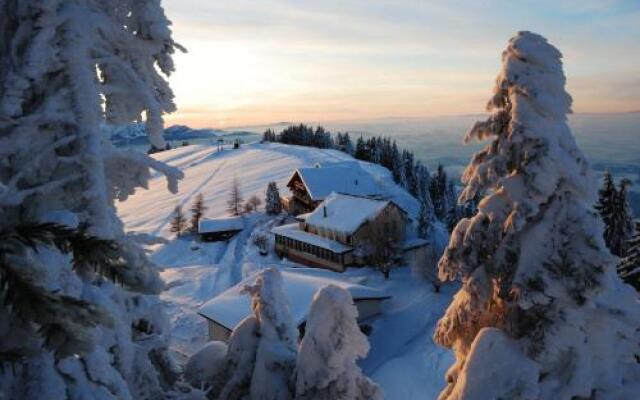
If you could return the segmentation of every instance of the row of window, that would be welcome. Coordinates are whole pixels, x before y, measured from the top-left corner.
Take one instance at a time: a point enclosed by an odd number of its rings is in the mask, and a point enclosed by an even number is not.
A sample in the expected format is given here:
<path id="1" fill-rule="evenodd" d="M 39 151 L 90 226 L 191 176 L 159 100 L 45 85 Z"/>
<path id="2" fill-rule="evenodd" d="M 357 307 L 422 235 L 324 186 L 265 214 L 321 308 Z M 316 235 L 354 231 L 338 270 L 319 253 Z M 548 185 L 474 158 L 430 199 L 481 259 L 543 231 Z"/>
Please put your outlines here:
<path id="1" fill-rule="evenodd" d="M 276 243 L 284 246 L 291 249 L 307 253 L 326 260 L 336 263 L 342 263 L 341 254 L 337 254 L 329 250 L 313 245 L 293 239 L 279 235 L 275 235 Z"/>

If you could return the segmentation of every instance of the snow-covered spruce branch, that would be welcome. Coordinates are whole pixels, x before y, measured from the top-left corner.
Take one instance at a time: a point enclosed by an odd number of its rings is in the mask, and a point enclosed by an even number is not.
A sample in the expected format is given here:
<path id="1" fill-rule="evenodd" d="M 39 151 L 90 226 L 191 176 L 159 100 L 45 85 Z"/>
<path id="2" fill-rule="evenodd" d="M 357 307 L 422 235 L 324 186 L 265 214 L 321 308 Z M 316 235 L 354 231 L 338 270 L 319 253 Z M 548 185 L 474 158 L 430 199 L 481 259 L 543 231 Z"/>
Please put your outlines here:
<path id="1" fill-rule="evenodd" d="M 43 184 L 36 186 L 23 189 L 17 189 L 4 186 L 5 185 L 0 186 L 0 206 L 7 207 L 20 205 L 27 197 L 35 195 L 42 195 L 64 186 L 70 183 L 83 178 L 83 175 L 78 173 Z"/>
<path id="2" fill-rule="evenodd" d="M 34 168 L 37 168 L 39 164 L 44 157 L 50 157 L 51 152 L 68 144 L 71 143 L 77 139 L 77 135 L 67 135 L 53 142 L 45 147 L 35 151 L 35 156 L 27 161 L 26 165 L 12 177 L 5 185 L 8 190 L 15 190 L 19 181 L 25 177 L 28 173 L 32 172 Z"/>

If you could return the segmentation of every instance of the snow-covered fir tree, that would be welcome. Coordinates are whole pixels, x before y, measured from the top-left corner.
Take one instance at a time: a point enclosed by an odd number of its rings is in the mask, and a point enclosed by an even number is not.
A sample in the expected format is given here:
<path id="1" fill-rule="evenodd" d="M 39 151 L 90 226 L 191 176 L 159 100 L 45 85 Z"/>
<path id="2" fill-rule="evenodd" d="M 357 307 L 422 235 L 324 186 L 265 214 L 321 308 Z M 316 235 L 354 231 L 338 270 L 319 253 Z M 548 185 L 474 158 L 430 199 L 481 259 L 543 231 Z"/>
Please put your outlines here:
<path id="1" fill-rule="evenodd" d="M 295 368 L 297 336 L 297 330 L 293 322 L 282 288 L 282 276 L 276 268 L 268 268 L 258 274 L 255 284 L 246 286 L 244 291 L 252 297 L 252 307 L 254 315 L 249 316 L 235 327 L 229 340 L 229 344 L 224 372 L 214 378 L 213 384 L 223 383 L 216 398 L 221 400 L 242 398 L 284 400 L 293 398 L 293 389 L 292 374 Z M 218 393 L 214 387 L 214 396 Z"/>
<path id="2" fill-rule="evenodd" d="M 266 193 L 265 204 L 265 210 L 267 214 L 274 215 L 280 214 L 282 211 L 282 204 L 278 188 L 276 182 L 272 181 L 268 185 Z"/>
<path id="3" fill-rule="evenodd" d="M 234 176 L 229 193 L 229 197 L 227 201 L 227 210 L 231 216 L 240 216 L 243 212 L 243 198 L 240 190 L 238 181 Z"/>
<path id="4" fill-rule="evenodd" d="M 614 205 L 614 211 L 610 218 L 610 225 L 608 225 L 606 231 L 611 235 L 607 236 L 605 233 L 605 239 L 612 253 L 618 256 L 624 256 L 627 250 L 629 241 L 633 237 L 634 231 L 634 217 L 628 199 L 628 188 L 632 183 L 626 178 L 621 180 Z"/>
<path id="5" fill-rule="evenodd" d="M 180 205 L 177 205 L 174 209 L 170 223 L 170 232 L 175 233 L 178 238 L 184 233 L 187 228 L 187 220 Z"/>
<path id="6" fill-rule="evenodd" d="M 333 285 L 329 285 L 319 290 L 315 295 L 310 310 L 304 337 L 301 342 L 296 364 L 296 400 L 331 400 L 335 399 L 354 400 L 374 400 L 383 398 L 382 391 L 377 385 L 364 375 L 356 363 L 357 359 L 364 358 L 370 349 L 366 336 L 361 332 L 357 322 L 358 312 L 349 293 L 344 289 Z"/>
<path id="7" fill-rule="evenodd" d="M 612 176 L 608 171 L 604 173 L 603 186 L 599 191 L 599 197 L 595 207 L 600 214 L 605 225 L 604 238 L 607 245 L 613 254 L 619 256 L 623 256 L 626 250 L 627 243 L 633 234 L 633 216 L 627 198 L 627 188 L 630 184 L 630 180 L 624 179 L 619 183 L 619 189 L 616 187 Z"/>
<path id="8" fill-rule="evenodd" d="M 602 237 L 602 222 L 592 210 L 596 195 L 593 176 L 585 158 L 577 147 L 567 124 L 572 99 L 566 92 L 560 52 L 539 35 L 522 31 L 512 38 L 502 56 L 502 69 L 497 78 L 494 93 L 488 105 L 489 119 L 474 125 L 466 139 L 491 140 L 490 144 L 473 157 L 462 178 L 466 186 L 461 196 L 462 203 L 484 189 L 486 194 L 475 217 L 462 220 L 453 231 L 449 245 L 439 264 L 440 277 L 447 280 L 460 279 L 463 285 L 437 326 L 434 338 L 436 343 L 454 349 L 456 361 L 447 374 L 447 386 L 440 395 L 440 399 L 634 399 L 640 389 L 639 338 L 640 315 L 637 293 L 618 278 L 615 267 L 616 260 L 608 251 Z"/>
<path id="9" fill-rule="evenodd" d="M 191 232 L 198 232 L 198 228 L 200 220 L 207 208 L 204 204 L 204 197 L 202 193 L 199 193 L 195 198 L 190 210 L 191 214 L 190 226 L 189 228 Z"/>
<path id="10" fill-rule="evenodd" d="M 619 274 L 623 279 L 626 282 L 634 286 L 640 292 L 640 222 L 637 222 L 635 226 L 635 235 L 629 241 L 627 245 L 627 250 L 618 267 Z"/>
<path id="11" fill-rule="evenodd" d="M 0 301 L 0 352 L 4 354 L 19 347 L 29 347 L 28 353 L 13 352 L 21 358 L 10 367 L 0 369 L 0 397 L 20 399 L 96 398 L 104 399 L 163 398 L 176 375 L 167 351 L 167 326 L 155 295 L 164 287 L 156 269 L 134 243 L 125 237 L 121 223 L 115 212 L 114 199 L 124 200 L 138 187 L 146 187 L 151 167 L 166 175 L 171 189 L 175 192 L 180 172 L 140 153 L 113 148 L 101 126 L 105 124 L 120 125 L 146 117 L 145 125 L 152 144 L 164 148 L 162 136 L 162 113 L 174 111 L 173 96 L 165 77 L 173 71 L 172 54 L 175 48 L 164 12 L 158 0 L 78 1 L 53 0 L 39 1 L 23 0 L 0 2 L 0 171 L 0 232 L 10 232 L 30 224 L 54 223 L 86 236 L 111 243 L 112 256 L 102 257 L 103 252 L 86 252 L 89 261 L 97 268 L 112 267 L 118 274 L 117 285 L 94 271 L 73 268 L 78 254 L 69 254 L 36 238 L 38 252 L 28 248 L 8 266 L 22 282 L 32 282 L 33 296 L 22 296 L 22 302 L 40 298 L 62 298 L 77 305 L 83 304 L 95 310 L 95 315 L 75 315 L 58 313 L 55 307 L 37 307 L 38 316 L 61 326 L 74 326 L 81 341 L 56 335 L 53 342 L 44 343 L 38 324 L 17 316 L 14 307 Z M 105 319 L 95 320 L 99 309 L 106 313 Z M 63 347 L 66 351 L 56 353 L 48 350 L 52 347 Z M 85 318 L 93 323 L 76 323 Z"/>

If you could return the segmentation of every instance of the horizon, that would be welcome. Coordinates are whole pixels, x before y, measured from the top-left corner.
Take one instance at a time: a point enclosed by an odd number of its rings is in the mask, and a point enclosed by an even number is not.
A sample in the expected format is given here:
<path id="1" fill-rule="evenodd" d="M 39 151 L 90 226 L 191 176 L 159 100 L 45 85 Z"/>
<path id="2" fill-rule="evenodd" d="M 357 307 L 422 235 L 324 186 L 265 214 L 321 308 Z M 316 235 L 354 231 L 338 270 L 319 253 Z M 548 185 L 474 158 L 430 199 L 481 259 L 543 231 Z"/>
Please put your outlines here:
<path id="1" fill-rule="evenodd" d="M 527 7 L 516 4 L 435 1 L 323 2 L 276 0 L 260 3 L 245 1 L 206 3 L 196 0 L 167 0 L 164 4 L 175 38 L 189 52 L 176 54 L 176 72 L 169 78 L 176 95 L 177 112 L 166 116 L 167 125 L 182 124 L 198 128 L 226 128 L 272 124 L 284 121 L 315 123 L 443 117 L 483 113 L 501 63 L 501 54 L 511 36 L 522 30 L 531 30 L 541 34 L 562 52 L 568 90 L 574 100 L 573 109 L 576 114 L 637 112 L 640 108 L 640 81 L 635 70 L 640 61 L 640 46 L 634 38 L 640 37 L 640 3 L 622 0 L 582 2 L 579 6 L 566 1 L 525 2 Z"/>

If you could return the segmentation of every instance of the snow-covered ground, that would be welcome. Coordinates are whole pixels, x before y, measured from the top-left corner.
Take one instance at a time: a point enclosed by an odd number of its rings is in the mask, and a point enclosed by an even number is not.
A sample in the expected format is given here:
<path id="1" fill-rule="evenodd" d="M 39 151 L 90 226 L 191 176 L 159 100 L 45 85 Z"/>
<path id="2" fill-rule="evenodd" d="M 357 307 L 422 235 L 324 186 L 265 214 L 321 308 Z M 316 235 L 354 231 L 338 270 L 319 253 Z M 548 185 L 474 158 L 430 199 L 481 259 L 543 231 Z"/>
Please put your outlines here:
<path id="1" fill-rule="evenodd" d="M 296 266 L 273 255 L 261 256 L 252 242 L 252 235 L 268 231 L 272 226 L 293 221 L 284 217 L 268 217 L 261 210 L 245 218 L 245 229 L 227 243 L 199 243 L 188 235 L 177 239 L 168 231 L 171 214 L 176 205 L 182 205 L 186 212 L 197 193 L 203 193 L 206 207 L 204 218 L 226 216 L 228 192 L 235 177 L 245 200 L 253 194 L 264 200 L 267 182 L 276 181 L 282 194 L 286 194 L 285 184 L 295 168 L 337 162 L 359 168 L 371 175 L 394 200 L 412 213 L 417 213 L 417 203 L 405 192 L 394 184 L 388 171 L 380 166 L 357 162 L 343 152 L 277 144 L 259 144 L 244 145 L 241 149 L 218 152 L 214 146 L 194 145 L 157 153 L 154 157 L 180 168 L 185 174 L 178 194 L 174 195 L 167 191 L 163 177 L 156 176 L 150 181 L 149 190 L 141 191 L 118 205 L 118 211 L 132 240 L 136 240 L 146 248 L 152 260 L 164 269 L 161 274 L 168 287 L 161 296 L 170 319 L 174 352 L 180 361 L 184 361 L 207 341 L 207 323 L 195 310 L 202 304 L 257 270 L 270 266 Z M 371 350 L 367 358 L 360 363 L 364 372 L 383 387 L 387 399 L 435 398 L 444 385 L 444 373 L 454 359 L 448 351 L 435 345 L 431 338 L 435 324 L 450 301 L 454 288 L 444 287 L 441 294 L 434 293 L 429 283 L 414 277 L 407 268 L 392 271 L 391 280 L 385 281 L 380 273 L 368 268 L 348 270 L 341 278 L 383 289 L 393 297 L 385 303 L 383 315 L 370 322 L 374 329 L 369 338 Z"/>

